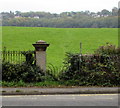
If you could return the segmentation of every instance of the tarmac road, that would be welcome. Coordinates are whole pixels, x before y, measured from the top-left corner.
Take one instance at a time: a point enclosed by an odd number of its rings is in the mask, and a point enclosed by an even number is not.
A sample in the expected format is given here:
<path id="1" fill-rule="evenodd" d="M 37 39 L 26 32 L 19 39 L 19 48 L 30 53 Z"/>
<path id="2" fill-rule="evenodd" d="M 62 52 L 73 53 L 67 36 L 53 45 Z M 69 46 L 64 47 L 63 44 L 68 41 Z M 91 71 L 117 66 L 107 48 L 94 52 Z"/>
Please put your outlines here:
<path id="1" fill-rule="evenodd" d="M 65 94 L 61 95 L 12 95 L 2 96 L 2 106 L 118 106 L 118 94 Z"/>

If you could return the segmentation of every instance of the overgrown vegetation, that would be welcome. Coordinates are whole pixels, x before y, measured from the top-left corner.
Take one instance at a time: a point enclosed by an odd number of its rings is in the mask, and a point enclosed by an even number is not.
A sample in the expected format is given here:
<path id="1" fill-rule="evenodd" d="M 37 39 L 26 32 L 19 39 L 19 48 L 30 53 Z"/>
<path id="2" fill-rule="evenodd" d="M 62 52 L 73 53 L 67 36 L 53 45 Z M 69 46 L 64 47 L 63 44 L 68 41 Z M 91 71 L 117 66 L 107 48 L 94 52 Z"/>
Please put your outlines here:
<path id="1" fill-rule="evenodd" d="M 67 53 L 67 58 L 66 58 L 64 63 L 64 67 L 61 72 L 58 73 L 60 74 L 55 74 L 56 71 L 58 71 L 58 69 L 56 70 L 57 69 L 53 66 L 48 70 L 47 70 L 45 74 L 40 68 L 36 66 L 32 56 L 31 54 L 34 52 L 26 52 L 22 53 L 26 56 L 26 60 L 24 63 L 20 64 L 12 64 L 7 62 L 3 62 L 3 73 L 2 71 L 3 85 L 6 86 L 28 86 L 25 84 L 30 83 L 29 86 L 53 86 L 51 85 L 56 86 L 58 87 L 59 85 L 70 86 L 119 86 L 120 84 L 120 48 L 110 44 L 106 44 L 105 46 L 102 46 L 97 49 L 94 54 L 89 55 L 75 54 Z M 29 58 L 29 59 L 27 58 L 28 56 Z"/>
<path id="2" fill-rule="evenodd" d="M 96 50 L 94 54 L 90 55 L 85 55 L 75 54 L 67 53 L 67 60 L 66 58 L 64 65 L 65 63 L 65 68 L 60 76 L 60 77 L 63 81 L 67 81 L 66 85 L 73 84 L 71 85 L 88 86 L 90 85 L 95 86 L 119 86 L 120 84 L 120 48 L 117 48 L 113 45 L 107 44 L 106 46 L 102 46 L 98 49 Z"/>
<path id="3" fill-rule="evenodd" d="M 25 55 L 26 59 L 26 61 L 21 64 L 15 64 L 4 61 L 3 60 L 2 67 L 2 75 L 3 81 L 13 81 L 17 82 L 21 80 L 24 82 L 37 82 L 42 81 L 44 80 L 43 76 L 45 76 L 44 72 L 38 67 L 36 66 L 34 62 L 35 62 L 32 55 L 33 52 L 27 51 L 25 52 L 24 50 L 23 54 Z"/>
<path id="4" fill-rule="evenodd" d="M 33 82 L 31 83 L 39 82 L 43 82 L 47 80 L 48 81 L 57 81 L 58 79 L 55 73 L 55 71 L 54 66 L 50 68 L 45 72 L 43 72 L 37 65 L 36 67 L 36 62 L 34 57 L 33 56 L 34 51 L 22 51 L 22 53 L 25 57 L 26 59 L 24 60 L 26 61 L 21 64 L 20 63 L 16 64 L 8 62 L 5 61 L 5 59 L 2 63 L 2 75 L 3 81 L 12 82 L 9 84 L 16 84 L 13 82 L 18 82 L 18 84 L 22 85 L 26 85 L 24 84 L 27 83 Z"/>

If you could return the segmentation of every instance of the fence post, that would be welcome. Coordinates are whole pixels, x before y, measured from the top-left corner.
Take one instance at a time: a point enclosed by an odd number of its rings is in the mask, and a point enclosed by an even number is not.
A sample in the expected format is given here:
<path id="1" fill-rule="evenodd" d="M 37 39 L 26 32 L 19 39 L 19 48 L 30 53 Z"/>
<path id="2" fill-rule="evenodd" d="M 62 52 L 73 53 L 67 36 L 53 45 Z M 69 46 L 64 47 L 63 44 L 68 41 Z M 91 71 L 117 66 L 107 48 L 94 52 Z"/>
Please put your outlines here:
<path id="1" fill-rule="evenodd" d="M 79 73 L 81 71 L 81 67 L 82 59 L 82 43 L 80 41 L 80 48 L 79 61 Z"/>
<path id="2" fill-rule="evenodd" d="M 3 60 L 4 62 L 6 58 L 6 56 L 5 58 L 6 54 L 5 51 L 6 53 L 6 47 L 4 47 L 2 52 Z"/>
<path id="3" fill-rule="evenodd" d="M 35 47 L 35 53 L 36 65 L 40 67 L 45 73 L 46 69 L 46 50 L 49 45 L 50 44 L 48 44 L 44 41 L 42 40 L 37 41 L 35 44 L 31 44 Z"/>

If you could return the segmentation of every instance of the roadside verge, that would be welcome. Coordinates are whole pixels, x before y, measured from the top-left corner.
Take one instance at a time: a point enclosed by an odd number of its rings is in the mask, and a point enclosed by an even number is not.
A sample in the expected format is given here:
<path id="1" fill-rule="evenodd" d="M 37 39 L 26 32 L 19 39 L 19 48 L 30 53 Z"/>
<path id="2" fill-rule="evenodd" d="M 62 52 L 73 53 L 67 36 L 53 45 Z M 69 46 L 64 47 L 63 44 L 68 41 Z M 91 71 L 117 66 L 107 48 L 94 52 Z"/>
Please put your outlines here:
<path id="1" fill-rule="evenodd" d="M 34 87 L 27 88 L 21 87 L 23 88 L 0 88 L 2 95 L 37 95 L 50 94 L 48 95 L 53 94 L 110 94 L 114 93 L 116 94 L 120 93 L 120 88 L 118 87 L 85 87 L 69 88 L 32 88 Z"/>

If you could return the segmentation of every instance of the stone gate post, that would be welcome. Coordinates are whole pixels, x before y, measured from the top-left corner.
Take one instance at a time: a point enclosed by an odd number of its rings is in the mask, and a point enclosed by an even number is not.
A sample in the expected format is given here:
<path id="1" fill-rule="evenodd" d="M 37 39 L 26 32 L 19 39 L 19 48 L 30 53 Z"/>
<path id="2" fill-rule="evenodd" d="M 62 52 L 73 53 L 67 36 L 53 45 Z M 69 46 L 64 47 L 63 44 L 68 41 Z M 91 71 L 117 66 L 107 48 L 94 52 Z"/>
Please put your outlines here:
<path id="1" fill-rule="evenodd" d="M 31 44 L 35 47 L 35 51 L 36 65 L 39 66 L 45 73 L 46 69 L 46 50 L 49 45 L 50 44 L 48 44 L 44 41 L 42 40 L 37 41 L 35 44 Z"/>

